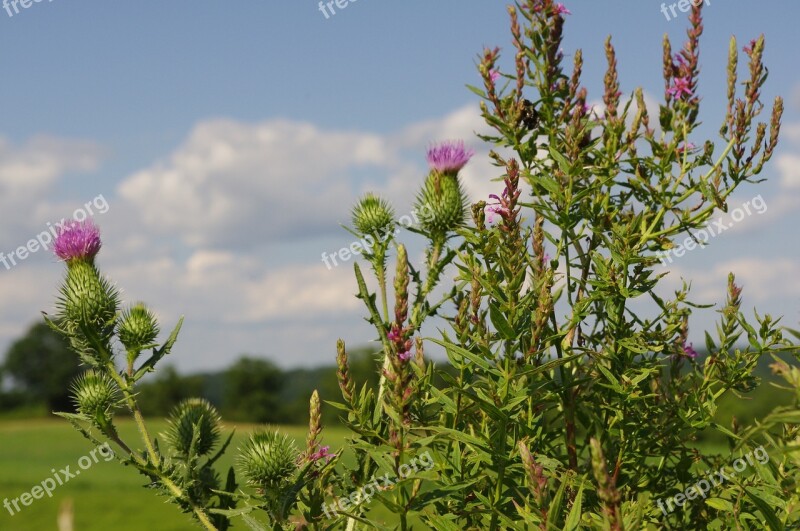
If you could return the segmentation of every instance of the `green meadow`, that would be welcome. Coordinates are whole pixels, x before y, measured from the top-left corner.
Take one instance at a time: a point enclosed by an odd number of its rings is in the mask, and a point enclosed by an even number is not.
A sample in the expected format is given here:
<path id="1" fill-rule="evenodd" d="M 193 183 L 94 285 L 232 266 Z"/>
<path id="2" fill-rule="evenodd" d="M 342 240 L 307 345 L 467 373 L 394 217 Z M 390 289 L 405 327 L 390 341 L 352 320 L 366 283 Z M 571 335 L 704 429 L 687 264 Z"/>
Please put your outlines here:
<path id="1" fill-rule="evenodd" d="M 19 505 L 21 511 L 12 516 L 6 508 L 0 506 L 0 531 L 44 531 L 57 529 L 57 518 L 60 505 L 72 502 L 75 531 L 142 531 L 179 531 L 197 529 L 185 514 L 152 491 L 142 488 L 147 479 L 134 469 L 120 466 L 114 459 L 107 462 L 98 454 L 98 462 L 54 490 L 52 497 L 35 500 L 27 507 Z M 92 451 L 92 444 L 61 419 L 48 420 L 0 421 L 0 500 L 17 498 L 49 477 L 53 477 L 52 469 L 59 470 L 69 466 L 72 473 L 79 469 L 78 460 Z M 345 446 L 345 430 L 333 428 L 324 430 L 324 442 L 335 451 Z M 120 420 L 120 430 L 123 440 L 131 442 L 138 440 L 135 425 L 130 421 Z M 236 448 L 256 425 L 239 425 L 230 448 Z M 299 445 L 304 444 L 306 429 L 302 426 L 288 426 L 280 429 L 296 438 Z M 226 471 L 233 462 L 234 452 L 228 451 L 220 461 L 219 471 Z M 160 432 L 166 427 L 164 422 L 148 422 L 153 432 Z"/>

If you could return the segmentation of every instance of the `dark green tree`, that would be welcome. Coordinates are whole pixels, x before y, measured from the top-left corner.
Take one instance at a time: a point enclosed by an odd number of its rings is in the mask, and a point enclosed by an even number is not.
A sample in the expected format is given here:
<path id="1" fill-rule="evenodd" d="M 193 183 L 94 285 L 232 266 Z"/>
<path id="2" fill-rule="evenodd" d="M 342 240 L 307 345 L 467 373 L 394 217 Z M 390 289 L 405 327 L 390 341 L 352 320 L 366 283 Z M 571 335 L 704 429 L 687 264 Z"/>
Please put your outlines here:
<path id="1" fill-rule="evenodd" d="M 284 381 L 282 371 L 272 363 L 266 360 L 245 357 L 240 359 L 230 368 L 226 371 L 225 378 L 224 409 L 227 418 L 234 420 L 267 423 L 280 421 L 280 399 L 279 395 Z"/>
<path id="2" fill-rule="evenodd" d="M 74 407 L 69 395 L 69 386 L 73 379 L 83 371 L 78 357 L 70 349 L 66 340 L 43 323 L 35 323 L 23 337 L 12 344 L 6 355 L 2 372 L 11 379 L 13 387 L 25 393 L 29 401 L 43 403 L 52 411 L 73 411 Z"/>
<path id="3" fill-rule="evenodd" d="M 200 375 L 181 376 L 173 366 L 166 366 L 156 379 L 141 384 L 139 402 L 142 412 L 147 415 L 166 415 L 181 402 L 192 397 L 205 397 L 204 388 L 204 378 Z"/>

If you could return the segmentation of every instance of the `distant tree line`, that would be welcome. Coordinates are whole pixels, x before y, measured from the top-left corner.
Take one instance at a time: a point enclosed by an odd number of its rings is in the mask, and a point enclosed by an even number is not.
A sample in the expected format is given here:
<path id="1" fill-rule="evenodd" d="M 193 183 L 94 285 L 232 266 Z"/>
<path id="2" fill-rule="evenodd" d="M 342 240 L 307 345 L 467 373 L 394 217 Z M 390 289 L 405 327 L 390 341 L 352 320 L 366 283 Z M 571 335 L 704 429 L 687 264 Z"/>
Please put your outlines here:
<path id="1" fill-rule="evenodd" d="M 308 401 L 313 390 L 317 389 L 323 402 L 323 421 L 328 424 L 338 423 L 338 411 L 332 407 L 325 407 L 324 401 L 341 401 L 334 365 L 316 368 L 283 370 L 270 361 L 262 358 L 243 356 L 228 368 L 218 372 L 182 375 L 170 366 L 161 370 L 157 378 L 141 383 L 140 406 L 146 416 L 166 416 L 175 404 L 187 397 L 204 397 L 216 406 L 228 421 L 285 424 L 305 424 L 308 420 Z M 73 406 L 69 393 L 71 383 L 83 370 L 75 353 L 70 350 L 64 339 L 43 323 L 37 323 L 21 338 L 11 345 L 0 368 L 0 415 L 29 415 L 36 412 L 73 411 Z M 744 400 L 732 399 L 723 404 L 718 416 L 721 423 L 728 424 L 736 417 L 741 421 L 758 418 L 772 409 L 776 404 L 774 395 L 762 386 L 763 391 L 752 393 Z M 349 352 L 351 375 L 358 384 L 377 388 L 379 378 L 378 353 L 363 349 Z M 771 378 L 768 365 L 771 360 L 762 360 L 757 374 L 764 378 Z M 698 362 L 705 357 L 701 352 Z"/>
<path id="2" fill-rule="evenodd" d="M 140 405 L 145 415 L 166 416 L 175 404 L 187 397 L 204 397 L 218 407 L 226 419 L 237 422 L 296 424 L 307 422 L 309 396 L 316 388 L 323 400 L 338 401 L 340 397 L 334 365 L 310 369 L 282 370 L 269 360 L 246 356 L 239 359 L 227 369 L 217 372 L 181 375 L 172 367 L 167 367 L 154 379 L 143 382 Z M 45 323 L 37 323 L 9 348 L 0 369 L 0 414 L 18 411 L 73 411 L 73 405 L 69 393 L 70 384 L 83 370 L 78 358 L 61 336 L 55 333 Z M 363 349 L 353 351 L 350 355 L 351 373 L 357 382 L 377 387 L 379 376 L 376 354 Z M 324 420 L 329 423 L 337 421 L 336 409 L 323 407 Z"/>

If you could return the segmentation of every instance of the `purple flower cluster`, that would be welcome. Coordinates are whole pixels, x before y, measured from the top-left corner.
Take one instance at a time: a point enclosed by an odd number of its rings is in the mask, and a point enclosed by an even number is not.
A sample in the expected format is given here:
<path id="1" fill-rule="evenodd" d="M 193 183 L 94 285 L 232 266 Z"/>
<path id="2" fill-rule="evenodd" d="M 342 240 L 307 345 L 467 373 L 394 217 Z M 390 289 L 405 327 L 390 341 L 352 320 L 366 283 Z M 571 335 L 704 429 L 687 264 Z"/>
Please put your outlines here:
<path id="1" fill-rule="evenodd" d="M 678 99 L 680 99 L 682 95 L 692 96 L 693 94 L 690 88 L 690 81 L 688 77 L 682 77 L 680 78 L 675 78 L 673 84 L 667 91 L 669 94 Z"/>
<path id="2" fill-rule="evenodd" d="M 90 219 L 82 222 L 72 221 L 59 228 L 54 245 L 54 252 L 61 259 L 68 262 L 76 259 L 91 260 L 96 256 L 100 249 L 102 244 L 99 230 Z"/>
<path id="3" fill-rule="evenodd" d="M 692 359 L 696 359 L 698 355 L 697 351 L 693 348 L 693 344 L 691 343 L 684 343 L 682 348 L 685 356 Z"/>

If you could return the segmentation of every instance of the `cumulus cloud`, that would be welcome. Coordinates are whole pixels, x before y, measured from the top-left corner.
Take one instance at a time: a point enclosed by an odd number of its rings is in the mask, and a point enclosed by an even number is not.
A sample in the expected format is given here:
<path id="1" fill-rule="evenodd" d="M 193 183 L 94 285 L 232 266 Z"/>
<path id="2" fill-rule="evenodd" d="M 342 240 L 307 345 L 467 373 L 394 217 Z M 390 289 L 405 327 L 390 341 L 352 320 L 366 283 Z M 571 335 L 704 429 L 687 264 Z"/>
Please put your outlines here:
<path id="1" fill-rule="evenodd" d="M 432 141 L 459 137 L 472 143 L 483 122 L 474 106 L 468 106 L 440 119 L 415 124 L 395 133 L 384 135 L 360 131 L 330 131 L 310 124 L 278 120 L 252 124 L 228 120 L 212 120 L 198 124 L 183 143 L 163 159 L 125 179 L 118 187 L 119 195 L 140 211 L 144 222 L 150 229 L 161 233 L 180 234 L 185 244 L 192 246 L 240 246 L 254 242 L 271 242 L 336 233 L 340 223 L 347 219 L 354 197 L 369 190 L 390 195 L 401 203 L 410 202 L 424 174 L 424 150 Z M 489 193 L 488 176 L 496 174 L 485 157 L 477 157 L 462 175 L 468 191 L 481 197 Z"/>
<path id="2" fill-rule="evenodd" d="M 681 277 L 692 281 L 692 300 L 703 303 L 724 302 L 726 293 L 727 277 L 730 272 L 735 274 L 737 284 L 743 287 L 746 305 L 770 303 L 774 304 L 778 301 L 795 303 L 800 292 L 800 263 L 789 258 L 742 257 L 720 262 L 701 269 L 683 269 L 679 267 L 672 267 L 663 288 L 668 290 L 678 288 Z"/>
<path id="3" fill-rule="evenodd" d="M 163 160 L 130 176 L 119 187 L 119 194 L 139 209 L 145 223 L 163 233 L 180 233 L 186 243 L 193 246 L 216 244 L 242 244 L 256 237 L 263 241 L 286 239 L 309 233 L 319 233 L 338 229 L 336 222 L 348 210 L 355 188 L 348 175 L 348 171 L 376 169 L 379 175 L 397 163 L 384 138 L 370 133 L 327 131 L 310 124 L 279 120 L 250 124 L 227 120 L 212 120 L 197 125 L 183 144 Z"/>
<path id="4" fill-rule="evenodd" d="M 32 236 L 31 229 L 38 223 L 44 223 L 41 212 L 50 211 L 51 191 L 54 184 L 66 174 L 93 171 L 98 167 L 102 156 L 102 149 L 96 144 L 88 141 L 58 138 L 47 136 L 36 136 L 18 145 L 4 137 L 0 137 L 0 245 L 12 245 L 22 243 Z M 14 237 L 23 232 L 23 242 Z"/>
<path id="5" fill-rule="evenodd" d="M 202 249 L 196 251 L 183 261 L 167 256 L 108 267 L 109 274 L 126 290 L 122 293 L 128 302 L 141 299 L 159 301 L 160 311 L 167 317 L 174 319 L 184 312 L 196 321 L 224 323 L 244 325 L 283 318 L 304 321 L 312 320 L 328 314 L 352 311 L 358 308 L 358 302 L 353 296 L 356 289 L 350 268 L 335 268 L 329 271 L 321 264 L 292 266 L 271 268 L 261 260 L 246 255 L 216 250 Z"/>
<path id="6" fill-rule="evenodd" d="M 4 193 L 36 193 L 51 185 L 63 174 L 72 171 L 90 171 L 96 169 L 100 159 L 101 152 L 98 146 L 91 142 L 43 136 L 37 136 L 20 145 L 14 145 L 6 138 L 0 137 L 0 188 Z"/>

